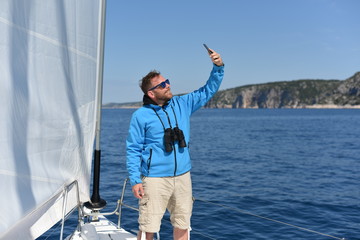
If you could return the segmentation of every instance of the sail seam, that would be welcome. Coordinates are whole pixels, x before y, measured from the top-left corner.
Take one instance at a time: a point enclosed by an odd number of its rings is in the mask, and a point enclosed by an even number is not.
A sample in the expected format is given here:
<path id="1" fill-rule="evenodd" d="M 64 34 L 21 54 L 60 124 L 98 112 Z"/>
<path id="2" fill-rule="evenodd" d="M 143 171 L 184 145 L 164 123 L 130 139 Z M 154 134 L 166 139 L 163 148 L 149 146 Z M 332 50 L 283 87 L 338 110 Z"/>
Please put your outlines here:
<path id="1" fill-rule="evenodd" d="M 17 29 L 27 33 L 39 39 L 41 39 L 50 43 L 57 46 L 67 49 L 72 52 L 78 55 L 86 58 L 94 62 L 97 62 L 97 59 L 94 57 L 81 51 L 63 44 L 60 42 L 44 35 L 25 28 L 12 22 L 7 20 L 7 19 L 0 17 L 0 22 L 1 22 L 10 26 Z"/>

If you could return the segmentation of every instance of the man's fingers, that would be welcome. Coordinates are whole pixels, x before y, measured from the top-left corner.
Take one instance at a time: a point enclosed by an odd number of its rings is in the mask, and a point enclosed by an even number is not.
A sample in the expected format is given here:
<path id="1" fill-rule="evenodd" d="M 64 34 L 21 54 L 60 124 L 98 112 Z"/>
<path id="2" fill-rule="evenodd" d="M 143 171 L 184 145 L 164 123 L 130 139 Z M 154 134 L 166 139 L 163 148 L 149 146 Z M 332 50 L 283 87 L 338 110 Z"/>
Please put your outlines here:
<path id="1" fill-rule="evenodd" d="M 144 190 L 142 186 L 140 187 L 140 191 L 139 191 L 141 196 L 144 196 Z"/>
<path id="2" fill-rule="evenodd" d="M 220 54 L 219 54 L 215 52 L 209 56 L 211 57 L 213 61 L 220 59 Z"/>
<path id="3" fill-rule="evenodd" d="M 142 198 L 144 195 L 144 191 L 142 186 L 140 186 L 137 193 L 139 197 L 137 198 Z"/>
<path id="4" fill-rule="evenodd" d="M 136 191 L 135 193 L 134 191 L 134 196 L 139 199 L 143 198 L 142 197 L 142 195 L 138 192 L 140 191 Z"/>
<path id="5" fill-rule="evenodd" d="M 142 184 L 138 184 L 134 186 L 133 186 L 132 190 L 135 197 L 141 199 L 144 194 L 144 192 Z"/>
<path id="6" fill-rule="evenodd" d="M 212 58 L 214 64 L 219 65 L 223 64 L 222 63 L 222 60 L 220 56 L 214 56 L 216 57 Z"/>

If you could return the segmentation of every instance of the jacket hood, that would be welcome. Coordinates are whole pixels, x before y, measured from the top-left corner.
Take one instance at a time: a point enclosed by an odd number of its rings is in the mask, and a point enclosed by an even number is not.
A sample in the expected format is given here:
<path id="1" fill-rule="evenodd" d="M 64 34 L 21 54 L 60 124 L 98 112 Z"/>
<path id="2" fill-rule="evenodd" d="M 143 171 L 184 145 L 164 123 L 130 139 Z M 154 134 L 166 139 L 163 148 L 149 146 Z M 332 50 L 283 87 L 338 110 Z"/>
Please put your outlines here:
<path id="1" fill-rule="evenodd" d="M 143 103 L 144 107 L 146 105 L 152 104 L 153 105 L 159 105 L 151 99 L 148 95 L 144 95 L 143 98 Z"/>
<path id="2" fill-rule="evenodd" d="M 150 105 L 158 106 L 161 107 L 147 95 L 144 95 L 143 98 L 143 106 Z M 170 101 L 170 100 L 165 104 L 164 105 L 164 106 L 168 105 Z"/>

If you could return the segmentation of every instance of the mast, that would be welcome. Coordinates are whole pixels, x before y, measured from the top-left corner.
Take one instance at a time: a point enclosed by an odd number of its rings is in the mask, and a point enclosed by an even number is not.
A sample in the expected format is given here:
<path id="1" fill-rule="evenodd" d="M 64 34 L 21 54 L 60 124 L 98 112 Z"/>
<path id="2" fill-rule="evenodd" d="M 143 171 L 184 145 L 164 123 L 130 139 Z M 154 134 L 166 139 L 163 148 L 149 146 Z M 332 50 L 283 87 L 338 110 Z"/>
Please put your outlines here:
<path id="1" fill-rule="evenodd" d="M 101 150 L 100 147 L 101 125 L 101 115 L 103 84 L 104 55 L 105 36 L 106 14 L 106 0 L 101 0 L 100 7 L 100 18 L 99 31 L 100 33 L 98 43 L 98 53 L 97 70 L 98 72 L 97 77 L 98 85 L 97 100 L 97 104 L 96 108 L 97 112 L 96 126 L 95 139 L 96 143 L 94 153 L 94 161 L 93 184 L 93 191 L 91 201 L 84 203 L 86 207 L 94 210 L 98 210 L 103 209 L 106 205 L 106 200 L 101 199 L 99 191 L 100 175 Z"/>

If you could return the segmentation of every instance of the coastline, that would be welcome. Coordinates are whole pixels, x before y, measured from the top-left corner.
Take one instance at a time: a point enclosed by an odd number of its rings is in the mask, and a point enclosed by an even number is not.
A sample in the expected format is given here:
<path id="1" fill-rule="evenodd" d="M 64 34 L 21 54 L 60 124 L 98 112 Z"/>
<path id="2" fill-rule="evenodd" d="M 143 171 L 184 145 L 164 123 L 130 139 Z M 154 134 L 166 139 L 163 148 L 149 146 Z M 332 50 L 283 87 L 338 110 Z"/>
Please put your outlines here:
<path id="1" fill-rule="evenodd" d="M 282 107 L 285 109 L 360 109 L 360 105 L 344 105 L 326 104 L 316 104 L 312 105 L 292 106 Z M 104 107 L 103 105 L 102 109 L 137 109 L 141 107 L 142 106 L 126 106 L 108 107 Z M 257 107 L 239 108 L 233 108 L 230 106 L 224 106 L 222 107 L 218 107 L 215 109 L 261 109 Z M 268 109 L 276 109 L 274 108 L 265 108 Z M 210 109 L 208 106 L 207 109 Z M 280 108 L 275 108 L 278 109 L 282 109 Z"/>
<path id="2" fill-rule="evenodd" d="M 360 109 L 360 105 L 342 105 L 326 104 L 317 104 L 313 105 L 307 105 L 302 108 L 313 109 Z"/>

